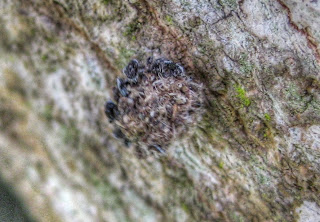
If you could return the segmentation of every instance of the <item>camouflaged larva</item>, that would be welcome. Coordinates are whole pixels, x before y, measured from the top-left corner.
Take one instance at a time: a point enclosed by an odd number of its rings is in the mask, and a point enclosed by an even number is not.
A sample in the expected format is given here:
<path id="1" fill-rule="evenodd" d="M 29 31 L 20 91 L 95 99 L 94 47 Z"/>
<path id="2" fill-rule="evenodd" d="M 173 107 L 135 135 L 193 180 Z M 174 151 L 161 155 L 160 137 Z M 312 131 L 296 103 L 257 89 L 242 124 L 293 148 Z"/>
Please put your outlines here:
<path id="1" fill-rule="evenodd" d="M 127 66 L 122 70 L 126 78 L 117 78 L 116 85 L 113 89 L 114 102 L 109 101 L 105 105 L 105 112 L 110 121 L 114 123 L 116 127 L 117 137 L 136 144 L 145 146 L 151 149 L 164 153 L 166 148 L 174 138 L 178 137 L 185 133 L 199 121 L 203 113 L 203 104 L 204 100 L 203 89 L 203 85 L 195 81 L 186 75 L 182 66 L 167 59 L 161 58 L 154 60 L 151 56 L 147 61 L 146 65 L 141 64 L 136 60 L 131 60 Z"/>

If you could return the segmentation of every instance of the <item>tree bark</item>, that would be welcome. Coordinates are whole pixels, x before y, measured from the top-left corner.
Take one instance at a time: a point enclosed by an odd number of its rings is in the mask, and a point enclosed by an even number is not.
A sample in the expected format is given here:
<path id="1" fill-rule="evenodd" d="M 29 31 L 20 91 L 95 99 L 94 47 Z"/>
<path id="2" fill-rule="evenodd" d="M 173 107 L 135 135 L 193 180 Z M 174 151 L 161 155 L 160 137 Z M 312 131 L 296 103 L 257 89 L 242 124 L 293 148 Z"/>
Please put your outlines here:
<path id="1" fill-rule="evenodd" d="M 119 1 L 115 0 L 89 0 L 85 1 L 69 0 L 1 0 L 0 5 L 0 114 L 0 172 L 5 181 L 12 187 L 36 221 L 320 221 L 320 74 L 320 1 L 257 0 L 219 0 L 215 1 L 173 0 L 156 1 L 136 0 Z M 140 159 L 133 147 L 127 147 L 112 135 L 114 126 L 108 122 L 103 109 L 105 101 L 112 97 L 112 89 L 126 64 L 133 58 L 144 61 L 150 56 L 168 58 L 183 65 L 188 75 L 204 84 L 206 97 L 205 113 L 195 129 L 173 142 L 162 156 L 150 155 Z"/>

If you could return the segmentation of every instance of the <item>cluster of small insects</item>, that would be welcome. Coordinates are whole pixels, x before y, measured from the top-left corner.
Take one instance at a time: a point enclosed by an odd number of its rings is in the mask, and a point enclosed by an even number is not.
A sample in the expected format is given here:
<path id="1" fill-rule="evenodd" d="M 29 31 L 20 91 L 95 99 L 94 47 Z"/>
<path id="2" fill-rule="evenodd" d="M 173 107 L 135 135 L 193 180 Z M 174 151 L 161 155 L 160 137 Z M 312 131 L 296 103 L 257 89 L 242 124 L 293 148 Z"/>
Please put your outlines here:
<path id="1" fill-rule="evenodd" d="M 111 123 L 115 123 L 116 127 L 115 134 L 118 138 L 122 138 L 127 145 L 132 142 L 147 147 L 147 150 L 154 150 L 164 154 L 166 148 L 172 140 L 176 137 L 186 133 L 189 128 L 197 123 L 202 113 L 203 107 L 203 86 L 195 81 L 190 77 L 186 76 L 184 68 L 182 66 L 167 59 L 161 58 L 154 60 L 151 56 L 147 61 L 145 65 L 140 63 L 136 60 L 131 60 L 127 66 L 122 70 L 127 78 L 117 78 L 116 85 L 113 89 L 114 102 L 110 101 L 106 102 L 105 107 L 105 113 Z"/>

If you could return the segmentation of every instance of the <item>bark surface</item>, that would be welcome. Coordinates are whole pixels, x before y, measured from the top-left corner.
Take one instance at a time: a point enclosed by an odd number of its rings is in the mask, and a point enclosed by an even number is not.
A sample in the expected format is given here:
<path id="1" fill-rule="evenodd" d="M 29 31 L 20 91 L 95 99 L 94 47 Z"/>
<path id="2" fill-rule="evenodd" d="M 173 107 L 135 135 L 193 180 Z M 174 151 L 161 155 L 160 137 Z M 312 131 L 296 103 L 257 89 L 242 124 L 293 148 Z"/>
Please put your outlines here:
<path id="1" fill-rule="evenodd" d="M 0 173 L 21 198 L 31 215 L 38 221 L 268 221 L 320 221 L 320 7 L 320 1 L 259 0 L 166 0 L 162 1 L 130 0 L 125 1 L 109 0 L 47 0 L 0 0 Z M 150 56 L 165 57 L 183 65 L 188 74 L 204 85 L 206 97 L 205 112 L 197 127 L 171 144 L 164 156 L 150 155 L 141 159 L 133 147 L 127 147 L 112 135 L 113 127 L 106 119 L 103 108 L 105 101 L 112 97 L 112 89 L 126 64 L 133 58 L 144 61 Z"/>

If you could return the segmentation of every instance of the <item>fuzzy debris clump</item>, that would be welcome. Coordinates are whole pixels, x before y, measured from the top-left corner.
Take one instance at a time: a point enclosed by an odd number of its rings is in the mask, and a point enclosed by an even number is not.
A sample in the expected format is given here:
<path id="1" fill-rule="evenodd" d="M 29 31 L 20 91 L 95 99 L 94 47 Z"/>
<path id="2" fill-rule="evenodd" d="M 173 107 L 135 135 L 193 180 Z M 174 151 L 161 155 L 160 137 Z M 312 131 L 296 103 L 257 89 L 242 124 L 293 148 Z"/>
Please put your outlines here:
<path id="1" fill-rule="evenodd" d="M 173 139 L 184 134 L 199 121 L 203 112 L 203 104 L 204 100 L 202 84 L 197 83 L 190 77 L 186 76 L 184 68 L 180 65 L 169 60 L 161 58 L 155 60 L 151 57 L 147 61 L 145 65 L 140 63 L 136 60 L 131 60 L 127 66 L 122 70 L 127 78 L 117 78 L 116 85 L 113 89 L 114 102 L 110 101 L 106 102 L 105 107 L 105 113 L 111 123 L 115 123 L 116 127 L 115 133 L 117 137 L 124 139 L 127 145 L 131 142 L 163 153 Z"/>

